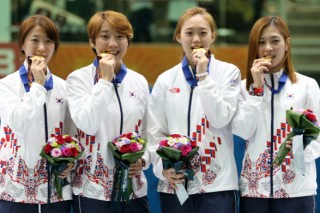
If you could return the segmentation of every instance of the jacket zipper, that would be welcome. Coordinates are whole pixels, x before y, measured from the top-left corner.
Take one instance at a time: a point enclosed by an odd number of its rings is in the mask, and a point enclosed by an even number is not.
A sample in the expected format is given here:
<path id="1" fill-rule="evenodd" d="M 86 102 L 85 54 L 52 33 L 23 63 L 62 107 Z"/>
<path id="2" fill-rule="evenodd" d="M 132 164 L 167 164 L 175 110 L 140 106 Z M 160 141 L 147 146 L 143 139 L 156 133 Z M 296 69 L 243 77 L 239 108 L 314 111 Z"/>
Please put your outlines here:
<path id="1" fill-rule="evenodd" d="M 47 203 L 50 204 L 51 194 L 51 168 L 50 164 L 48 160 L 46 160 L 47 166 L 47 170 L 48 174 L 47 179 L 48 182 L 47 189 L 48 194 Z M 45 143 L 47 143 L 49 135 L 48 134 L 48 123 L 47 110 L 46 101 L 43 106 L 44 110 L 44 121 L 45 129 L 44 127 L 45 131 L 45 141 L 46 139 Z"/>
<path id="2" fill-rule="evenodd" d="M 270 198 L 273 198 L 273 168 L 272 164 L 273 160 L 273 155 L 274 149 L 273 151 L 274 143 L 273 137 L 274 129 L 274 94 L 271 89 L 271 143 L 270 160 Z M 274 87 L 274 78 L 272 73 L 271 75 L 271 85 L 273 89 Z"/>
<path id="3" fill-rule="evenodd" d="M 191 89 L 189 98 L 188 113 L 188 127 L 187 134 L 190 138 L 191 137 L 190 133 L 190 129 L 191 123 L 190 125 L 191 121 L 191 112 L 192 98 L 193 94 L 194 86 L 191 86 Z"/>
<path id="4" fill-rule="evenodd" d="M 119 105 L 120 111 L 120 135 L 122 134 L 123 128 L 123 113 L 121 101 L 119 96 L 118 89 L 117 90 L 118 86 L 117 83 L 114 83 L 114 87 L 116 94 Z"/>
<path id="5" fill-rule="evenodd" d="M 191 138 L 190 132 L 191 120 L 191 109 L 192 101 L 194 86 L 191 86 L 191 89 L 189 98 L 188 113 L 188 126 L 187 135 Z M 185 182 L 185 188 L 187 191 L 188 184 L 188 180 L 186 177 Z M 186 163 L 186 167 L 188 168 L 190 167 L 189 162 L 189 160 L 187 160 Z"/>

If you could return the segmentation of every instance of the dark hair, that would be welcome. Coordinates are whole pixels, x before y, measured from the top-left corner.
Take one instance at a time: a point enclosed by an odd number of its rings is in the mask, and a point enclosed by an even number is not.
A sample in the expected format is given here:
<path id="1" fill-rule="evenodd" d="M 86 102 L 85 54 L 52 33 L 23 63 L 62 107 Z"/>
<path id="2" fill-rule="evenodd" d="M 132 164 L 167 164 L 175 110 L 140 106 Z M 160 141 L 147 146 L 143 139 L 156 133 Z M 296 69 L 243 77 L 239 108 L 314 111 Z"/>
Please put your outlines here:
<path id="1" fill-rule="evenodd" d="M 21 50 L 21 48 L 28 34 L 34 27 L 39 26 L 43 28 L 47 35 L 50 40 L 54 41 L 55 47 L 54 46 L 55 51 L 58 49 L 59 45 L 59 33 L 57 28 L 53 21 L 47 17 L 43 15 L 34 15 L 27 18 L 22 22 L 18 35 L 18 45 Z"/>
<path id="2" fill-rule="evenodd" d="M 181 15 L 179 19 L 173 36 L 173 40 L 176 41 L 176 38 L 181 34 L 181 30 L 183 25 L 185 21 L 194 16 L 199 14 L 203 16 L 208 22 L 212 32 L 213 34 L 216 30 L 216 24 L 213 18 L 208 12 L 205 8 L 199 7 L 195 7 L 188 9 Z"/>
<path id="3" fill-rule="evenodd" d="M 251 30 L 249 38 L 248 55 L 247 65 L 246 72 L 246 89 L 249 90 L 251 85 L 253 82 L 253 78 L 250 70 L 254 60 L 258 58 L 259 44 L 259 39 L 261 35 L 263 30 L 267 27 L 271 25 L 277 28 L 283 37 L 285 41 L 290 37 L 290 33 L 288 27 L 282 18 L 277 16 L 265 16 L 256 21 L 254 25 Z M 292 82 L 296 83 L 297 80 L 293 66 L 291 56 L 291 43 L 288 43 L 288 48 L 285 54 L 284 59 L 284 65 L 285 71 Z"/>
<path id="4" fill-rule="evenodd" d="M 94 43 L 103 23 L 106 22 L 116 31 L 121 34 L 126 36 L 129 44 L 130 42 L 133 37 L 133 31 L 132 26 L 129 21 L 127 17 L 123 14 L 115 11 L 108 10 L 106 11 L 101 11 L 94 14 L 90 19 L 87 25 L 87 30 L 89 39 Z"/>

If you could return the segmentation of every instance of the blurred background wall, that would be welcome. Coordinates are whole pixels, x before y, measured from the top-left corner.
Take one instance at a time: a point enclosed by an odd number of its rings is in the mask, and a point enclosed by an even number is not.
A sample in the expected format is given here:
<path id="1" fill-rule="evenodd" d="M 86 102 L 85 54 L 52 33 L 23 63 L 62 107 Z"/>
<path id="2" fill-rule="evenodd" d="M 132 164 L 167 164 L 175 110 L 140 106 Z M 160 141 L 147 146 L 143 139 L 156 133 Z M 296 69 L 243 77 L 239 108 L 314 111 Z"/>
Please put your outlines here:
<path id="1" fill-rule="evenodd" d="M 293 61 L 297 71 L 314 78 L 320 83 L 320 0 L 115 0 L 111 1 L 99 0 L 1 0 L 0 13 L 0 78 L 17 70 L 24 59 L 19 50 L 16 43 L 17 33 L 21 22 L 25 17 L 35 14 L 44 14 L 54 20 L 60 31 L 61 43 L 59 49 L 49 64 L 51 71 L 55 74 L 65 79 L 70 72 L 93 62 L 94 55 L 88 44 L 86 30 L 86 24 L 90 17 L 98 10 L 116 10 L 127 15 L 134 28 L 134 38 L 124 59 L 124 63 L 130 68 L 144 75 L 147 79 L 151 89 L 159 74 L 181 61 L 182 50 L 172 39 L 173 32 L 178 18 L 185 9 L 194 6 L 206 7 L 215 19 L 218 29 L 218 35 L 216 43 L 211 49 L 216 58 L 232 63 L 238 66 L 244 76 L 247 57 L 247 44 L 249 31 L 255 21 L 263 15 L 279 15 L 286 20 L 292 35 L 292 47 Z M 157 180 L 150 169 L 146 172 L 149 179 L 149 195 L 152 213 L 160 212 L 158 196 L 156 190 Z M 239 172 L 240 172 L 245 142 L 241 138 L 235 137 L 235 154 Z M 317 195 L 317 202 L 320 206 L 320 199 Z M 320 165 L 318 165 L 318 175 L 320 170 Z"/>
<path id="2" fill-rule="evenodd" d="M 109 9 L 121 12 L 128 16 L 134 28 L 134 38 L 125 60 L 126 65 L 145 75 L 152 85 L 154 81 L 159 74 L 179 61 L 182 53 L 171 38 L 178 18 L 186 8 L 194 6 L 206 7 L 215 19 L 218 27 L 218 35 L 214 50 L 216 57 L 236 64 L 243 73 L 245 68 L 246 58 L 246 46 L 250 29 L 255 21 L 263 15 L 281 15 L 287 22 L 292 35 L 292 50 L 294 65 L 298 71 L 315 78 L 319 83 L 320 51 L 320 0 L 117 0 L 111 1 L 93 0 L 1 0 L 0 15 L 0 75 L 5 75 L 16 70 L 12 62 L 19 63 L 19 57 L 23 57 L 15 48 L 17 34 L 21 21 L 30 14 L 44 14 L 53 19 L 59 28 L 61 37 L 61 47 L 50 65 L 53 72 L 64 78 L 73 70 L 90 63 L 93 59 L 93 55 L 89 48 L 86 31 L 86 24 L 89 19 L 96 11 Z"/>

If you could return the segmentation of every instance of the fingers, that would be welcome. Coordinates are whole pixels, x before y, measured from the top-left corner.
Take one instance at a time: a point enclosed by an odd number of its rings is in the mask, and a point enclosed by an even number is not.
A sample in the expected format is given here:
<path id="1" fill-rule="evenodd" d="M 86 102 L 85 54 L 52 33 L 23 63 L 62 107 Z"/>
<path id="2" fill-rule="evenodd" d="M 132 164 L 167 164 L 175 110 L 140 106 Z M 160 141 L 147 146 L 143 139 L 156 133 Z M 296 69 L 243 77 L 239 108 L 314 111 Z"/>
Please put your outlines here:
<path id="1" fill-rule="evenodd" d="M 259 88 L 263 87 L 264 81 L 264 73 L 268 73 L 269 69 L 268 68 L 269 65 L 270 67 L 271 63 L 262 59 L 255 59 L 253 62 L 252 66 L 250 70 L 254 81 L 254 84 L 255 88 Z"/>
<path id="2" fill-rule="evenodd" d="M 194 60 L 195 64 L 198 64 L 200 62 L 208 62 L 208 58 L 206 57 L 205 52 L 199 51 L 195 52 L 193 54 L 193 62 Z"/>
<path id="3" fill-rule="evenodd" d="M 46 72 L 47 65 L 46 64 L 44 61 L 45 60 L 39 59 L 33 59 L 31 65 L 31 67 L 35 68 L 32 70 L 37 71 L 41 71 Z"/>
<path id="4" fill-rule="evenodd" d="M 67 166 L 67 168 L 70 170 L 73 168 L 74 164 L 75 163 L 67 163 L 68 168 Z"/>
<path id="5" fill-rule="evenodd" d="M 115 70 L 116 62 L 115 57 L 111 54 L 105 54 L 99 61 L 99 65 L 101 72 L 102 77 L 104 80 L 111 81 L 113 79 L 114 75 L 114 68 Z"/>
<path id="6" fill-rule="evenodd" d="M 68 175 L 63 173 L 62 173 L 57 177 L 62 178 L 67 178 Z"/>
<path id="7" fill-rule="evenodd" d="M 197 74 L 199 74 L 203 73 L 207 70 L 208 62 L 209 64 L 209 59 L 206 57 L 205 52 L 199 51 L 193 53 L 193 60 L 196 65 L 196 70 Z"/>
<path id="8" fill-rule="evenodd" d="M 133 169 L 129 168 L 129 177 L 132 178 L 136 176 L 136 175 L 140 175 L 138 174 L 142 171 L 138 169 Z"/>
<path id="9" fill-rule="evenodd" d="M 292 149 L 292 140 L 287 140 L 286 143 L 286 148 L 291 149 Z"/>
<path id="10" fill-rule="evenodd" d="M 31 64 L 30 70 L 34 78 L 35 82 L 39 83 L 40 85 L 44 85 L 45 81 L 45 77 L 47 69 L 47 66 L 43 60 L 39 59 L 34 59 Z"/>
<path id="11" fill-rule="evenodd" d="M 73 163 L 67 163 L 67 167 L 64 171 L 60 173 L 58 177 L 61 178 L 67 178 L 67 177 L 74 165 Z"/>
<path id="12" fill-rule="evenodd" d="M 129 171 L 129 177 L 132 177 L 130 178 L 134 177 L 134 176 L 139 174 L 142 170 L 142 163 L 140 159 L 137 162 L 133 163 L 130 164 Z"/>
<path id="13" fill-rule="evenodd" d="M 173 168 L 171 168 L 167 170 L 163 170 L 163 176 L 166 177 L 166 178 L 173 188 L 176 189 L 176 184 L 183 183 L 185 180 L 185 173 L 184 175 L 183 171 L 176 172 Z"/>
<path id="14" fill-rule="evenodd" d="M 268 67 L 271 66 L 271 62 L 260 58 L 261 59 L 255 59 L 253 62 L 251 70 L 253 70 L 263 72 L 263 71 L 267 72 L 269 71 Z"/>
<path id="15" fill-rule="evenodd" d="M 115 56 L 111 54 L 105 54 L 102 56 L 98 56 L 99 60 L 99 64 L 101 61 L 115 61 Z"/>

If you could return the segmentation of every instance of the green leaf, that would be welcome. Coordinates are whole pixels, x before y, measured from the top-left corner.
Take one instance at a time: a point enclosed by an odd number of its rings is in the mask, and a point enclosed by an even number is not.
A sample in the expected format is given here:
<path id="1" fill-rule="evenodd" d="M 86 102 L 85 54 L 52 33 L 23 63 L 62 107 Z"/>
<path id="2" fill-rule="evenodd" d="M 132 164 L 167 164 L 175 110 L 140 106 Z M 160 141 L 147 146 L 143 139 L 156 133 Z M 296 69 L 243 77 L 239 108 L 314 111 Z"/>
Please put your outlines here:
<path id="1" fill-rule="evenodd" d="M 282 143 L 279 149 L 279 151 L 277 155 L 272 164 L 273 165 L 275 165 L 280 166 L 289 152 L 291 150 L 287 148 L 286 147 L 286 143 L 284 143 L 288 140 L 284 140 L 286 141 Z"/>
<path id="2" fill-rule="evenodd" d="M 286 116 L 289 124 L 291 127 L 292 128 L 298 128 L 303 129 L 305 130 L 307 134 L 319 134 L 320 130 L 320 128 L 307 119 L 306 115 L 295 112 L 292 110 L 287 110 L 286 112 Z"/>
<path id="3" fill-rule="evenodd" d="M 47 160 L 52 164 L 55 164 L 55 162 L 52 157 L 46 154 L 43 149 L 42 149 L 40 153 L 40 156 Z"/>
<path id="4" fill-rule="evenodd" d="M 319 136 L 320 128 L 307 119 L 306 115 L 293 111 L 293 108 L 289 109 L 291 110 L 286 110 L 286 117 L 291 128 L 295 130 L 295 128 L 304 130 L 303 137 L 309 137 L 315 139 Z M 292 139 L 295 135 L 294 131 L 291 131 L 288 135 L 286 139 L 281 145 L 279 149 L 279 151 L 275 159 L 272 164 L 275 165 L 273 164 L 280 166 L 284 160 L 290 149 L 289 149 L 285 147 L 286 143 L 286 141 Z M 308 143 L 312 140 L 304 140 L 306 144 L 304 144 L 304 147 L 308 145 Z"/>
<path id="5" fill-rule="evenodd" d="M 161 147 L 161 149 L 166 155 L 170 160 L 176 162 L 174 161 L 179 161 L 181 156 L 181 151 L 175 149 L 170 147 Z"/>
<path id="6" fill-rule="evenodd" d="M 137 152 L 131 153 L 126 153 L 121 155 L 121 158 L 124 162 L 125 160 L 128 161 L 129 163 L 133 163 L 140 159 L 140 157 L 142 157 L 144 153 L 144 150 L 142 150 Z"/>
<path id="7" fill-rule="evenodd" d="M 55 164 L 59 164 L 64 162 L 68 162 L 73 163 L 75 162 L 76 158 L 72 157 L 57 157 L 59 158 L 52 157 L 53 161 L 54 159 Z"/>
<path id="8" fill-rule="evenodd" d="M 119 152 L 116 146 L 111 142 L 110 143 L 109 141 L 108 146 L 113 154 L 113 156 L 120 160 L 121 160 L 121 157 Z"/>
<path id="9" fill-rule="evenodd" d="M 157 149 L 159 150 L 156 150 L 156 152 L 161 158 L 162 159 L 167 161 L 171 161 L 167 155 L 166 156 L 166 152 L 165 154 L 161 149 Z"/>
<path id="10" fill-rule="evenodd" d="M 193 157 L 197 152 L 198 152 L 199 148 L 197 145 L 196 147 L 192 149 L 186 157 L 186 159 Z"/>
<path id="11" fill-rule="evenodd" d="M 54 184 L 59 198 L 63 199 L 62 190 L 62 186 L 61 182 L 58 177 L 58 174 L 56 173 L 53 175 L 55 176 L 54 179 Z"/>

